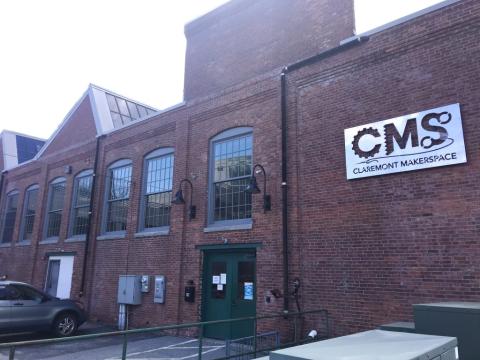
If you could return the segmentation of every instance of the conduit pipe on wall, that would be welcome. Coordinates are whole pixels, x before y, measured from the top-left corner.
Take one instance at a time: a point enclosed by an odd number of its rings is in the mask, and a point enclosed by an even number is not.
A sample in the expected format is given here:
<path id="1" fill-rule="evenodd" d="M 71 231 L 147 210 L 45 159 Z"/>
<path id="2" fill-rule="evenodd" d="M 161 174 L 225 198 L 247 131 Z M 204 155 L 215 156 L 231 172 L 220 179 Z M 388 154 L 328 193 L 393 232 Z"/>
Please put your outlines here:
<path id="1" fill-rule="evenodd" d="M 95 154 L 93 170 L 92 186 L 91 190 L 88 217 L 84 251 L 83 262 L 81 276 L 81 284 L 79 296 L 81 297 L 84 295 L 86 279 L 86 274 L 85 276 L 87 266 L 88 254 L 90 239 L 91 228 L 91 224 L 93 216 L 94 205 L 94 197 L 98 166 L 99 150 L 101 140 L 107 136 L 105 135 L 101 135 L 97 137 L 96 142 Z"/>
<path id="2" fill-rule="evenodd" d="M 281 89 L 281 134 L 282 144 L 281 148 L 282 178 L 281 182 L 282 190 L 282 237 L 283 259 L 283 276 L 284 282 L 283 286 L 284 300 L 283 308 L 284 313 L 289 313 L 289 259 L 288 252 L 289 248 L 288 239 L 288 207 L 287 166 L 287 122 L 288 118 L 287 97 L 287 74 L 308 65 L 321 61 L 369 40 L 369 37 L 357 37 L 350 41 L 288 66 L 284 67 L 280 75 Z"/>
<path id="3" fill-rule="evenodd" d="M 0 181 L 0 205 L 2 200 L 3 190 L 4 178 L 7 173 L 9 172 L 7 171 L 3 171 L 1 172 Z"/>

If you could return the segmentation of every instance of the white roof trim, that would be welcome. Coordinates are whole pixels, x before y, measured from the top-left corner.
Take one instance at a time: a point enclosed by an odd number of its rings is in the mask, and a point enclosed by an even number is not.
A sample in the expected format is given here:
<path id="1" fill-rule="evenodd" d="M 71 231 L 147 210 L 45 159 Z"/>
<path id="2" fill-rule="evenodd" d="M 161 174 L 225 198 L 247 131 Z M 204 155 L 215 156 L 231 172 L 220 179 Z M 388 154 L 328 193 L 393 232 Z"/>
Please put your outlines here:
<path id="1" fill-rule="evenodd" d="M 13 131 L 4 130 L 0 135 L 1 138 L 4 134 L 12 133 L 46 142 L 35 157 L 20 164 L 17 163 L 16 165 L 4 170 L 8 170 L 28 164 L 40 158 L 59 133 L 67 123 L 87 96 L 89 96 L 90 106 L 92 111 L 96 129 L 97 137 L 106 134 L 138 124 L 140 122 L 185 105 L 183 102 L 163 110 L 159 110 L 149 105 L 136 101 L 112 91 L 90 83 L 87 89 L 67 114 L 54 132 L 47 140 L 38 138 L 28 135 L 13 132 Z M 118 128 L 114 128 L 105 94 L 108 93 L 118 97 L 153 110 L 155 113 L 149 114 Z"/>
<path id="2" fill-rule="evenodd" d="M 21 133 L 14 131 L 6 129 L 4 129 L 0 134 L 0 138 L 3 134 L 4 133 L 11 133 L 15 135 L 30 138 L 35 140 L 44 141 L 45 143 L 46 139 L 37 137 L 36 136 L 32 136 L 27 134 Z"/>
<path id="3" fill-rule="evenodd" d="M 115 96 L 126 100 L 137 104 L 151 109 L 155 111 L 160 111 L 156 108 L 138 101 L 132 99 L 105 88 L 103 88 L 94 84 L 90 84 L 89 87 L 91 87 L 101 91 L 104 92 L 111 94 Z"/>
<path id="4" fill-rule="evenodd" d="M 345 39 L 340 41 L 340 45 L 342 45 L 360 37 L 370 36 L 388 29 L 393 27 L 404 23 L 431 12 L 433 12 L 461 1 L 462 0 L 446 0 L 431 6 L 418 11 L 395 20 L 365 32 Z"/>
<path id="5" fill-rule="evenodd" d="M 164 109 L 140 118 L 131 122 L 128 123 L 122 126 L 115 128 L 109 132 L 107 133 L 113 133 L 120 130 L 136 125 L 140 122 L 142 122 L 149 119 L 165 113 L 171 111 L 172 111 L 183 106 L 185 106 L 186 102 L 185 103 L 184 101 Z"/>

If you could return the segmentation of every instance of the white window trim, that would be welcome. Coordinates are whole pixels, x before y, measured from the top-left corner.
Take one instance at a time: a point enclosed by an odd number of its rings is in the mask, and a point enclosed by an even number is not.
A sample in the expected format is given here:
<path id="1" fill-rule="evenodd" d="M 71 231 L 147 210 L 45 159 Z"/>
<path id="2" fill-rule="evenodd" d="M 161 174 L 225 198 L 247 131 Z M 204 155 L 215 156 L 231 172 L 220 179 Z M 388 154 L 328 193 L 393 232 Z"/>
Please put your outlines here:
<path id="1" fill-rule="evenodd" d="M 224 131 L 211 138 L 209 142 L 209 152 L 208 198 L 208 205 L 207 226 L 204 230 L 204 232 L 215 231 L 218 229 L 226 229 L 232 226 L 236 227 L 241 226 L 244 230 L 252 227 L 248 225 L 252 223 L 252 218 L 216 221 L 214 219 L 215 203 L 214 194 L 215 196 L 214 185 L 214 178 L 215 174 L 214 163 L 214 145 L 218 142 L 227 140 L 249 134 L 252 135 L 252 160 L 254 155 L 253 142 L 253 127 L 236 127 Z"/>
<path id="2" fill-rule="evenodd" d="M 12 237 L 10 241 L 8 242 L 3 242 L 3 235 L 5 227 L 6 221 L 6 215 L 8 203 L 11 196 L 18 195 L 19 197 L 19 191 L 15 189 L 7 193 L 5 197 L 5 200 L 3 205 L 2 220 L 0 232 L 0 244 L 3 246 L 10 246 L 14 241 L 13 233 L 12 232 Z M 16 218 L 18 214 L 18 199 L 17 201 L 17 208 L 15 214 L 14 226 L 14 230 L 15 230 L 16 220 Z"/>
<path id="3" fill-rule="evenodd" d="M 142 188 L 139 205 L 139 210 L 138 223 L 137 227 L 138 231 L 135 235 L 137 237 L 142 237 L 143 233 L 145 236 L 152 235 L 152 236 L 162 234 L 169 233 L 170 225 L 159 227 L 149 228 L 145 229 L 144 225 L 145 217 L 145 203 L 147 180 L 148 175 L 147 172 L 148 171 L 147 164 L 149 160 L 157 158 L 168 155 L 173 155 L 173 166 L 175 166 L 175 156 L 173 147 L 166 147 L 162 148 L 159 148 L 149 153 L 145 156 L 143 161 L 142 182 Z M 173 180 L 172 183 L 172 187 L 171 191 L 173 192 Z"/>
<path id="4" fill-rule="evenodd" d="M 121 159 L 114 162 L 107 167 L 106 175 L 105 180 L 105 189 L 104 193 L 103 206 L 101 228 L 101 235 L 105 235 L 117 237 L 117 235 L 122 236 L 126 234 L 126 230 L 117 231 L 113 231 L 107 232 L 107 222 L 109 201 L 110 185 L 110 174 L 112 170 L 123 167 L 127 166 L 131 166 L 131 182 L 133 182 L 133 164 L 132 160 L 128 159 Z M 131 194 L 132 188 L 130 183 L 130 191 L 128 199 L 130 203 L 131 200 Z M 128 212 L 127 214 L 127 228 L 128 226 Z"/>
<path id="5" fill-rule="evenodd" d="M 41 243 L 53 243 L 58 241 L 59 236 L 47 237 L 48 229 L 48 224 L 50 208 L 50 204 L 52 197 L 52 185 L 64 182 L 66 187 L 66 177 L 57 177 L 49 183 L 48 188 L 48 194 L 46 206 L 43 234 Z M 62 207 L 62 216 L 60 226 L 61 231 L 61 224 L 64 220 L 64 216 L 65 194 L 64 195 Z"/>
<path id="6" fill-rule="evenodd" d="M 86 234 L 73 235 L 73 229 L 75 218 L 75 204 L 78 198 L 78 183 L 79 179 L 86 177 L 93 176 L 93 169 L 87 169 L 80 172 L 74 177 L 72 194 L 71 199 L 70 214 L 69 219 L 68 234 L 67 236 L 69 241 L 73 241 L 77 240 L 77 241 L 86 239 Z M 91 191 L 93 192 L 93 187 Z M 93 177 L 92 180 L 93 182 Z M 90 208 L 90 203 L 89 206 Z"/>
<path id="7" fill-rule="evenodd" d="M 37 184 L 33 184 L 26 189 L 24 193 L 23 205 L 22 209 L 18 240 L 17 239 L 17 244 L 20 244 L 25 245 L 30 244 L 31 240 L 24 240 L 25 222 L 26 218 L 27 204 L 28 199 L 29 201 L 29 196 L 27 196 L 31 190 L 32 191 L 37 190 L 39 194 L 39 185 Z M 35 206 L 34 225 L 37 220 L 38 211 L 38 194 L 37 196 L 37 202 Z M 34 235 L 32 232 L 32 236 Z"/>

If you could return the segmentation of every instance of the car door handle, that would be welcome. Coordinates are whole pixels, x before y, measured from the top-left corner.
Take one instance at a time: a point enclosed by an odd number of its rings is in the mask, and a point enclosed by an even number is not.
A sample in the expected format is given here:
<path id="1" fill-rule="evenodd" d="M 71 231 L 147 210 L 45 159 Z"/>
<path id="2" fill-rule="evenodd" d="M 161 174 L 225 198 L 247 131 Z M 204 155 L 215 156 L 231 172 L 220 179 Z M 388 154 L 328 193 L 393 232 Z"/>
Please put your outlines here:
<path id="1" fill-rule="evenodd" d="M 22 306 L 25 304 L 21 303 L 15 303 L 12 305 L 17 306 Z"/>

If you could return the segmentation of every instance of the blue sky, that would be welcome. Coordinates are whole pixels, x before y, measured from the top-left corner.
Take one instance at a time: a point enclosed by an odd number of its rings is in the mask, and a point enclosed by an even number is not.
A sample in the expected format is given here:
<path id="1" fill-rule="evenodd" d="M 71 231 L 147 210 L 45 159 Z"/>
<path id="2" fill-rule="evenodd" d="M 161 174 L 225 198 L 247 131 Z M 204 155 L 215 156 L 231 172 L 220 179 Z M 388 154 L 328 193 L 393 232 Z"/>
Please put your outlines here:
<path id="1" fill-rule="evenodd" d="M 49 137 L 86 89 L 90 82 L 160 109 L 174 105 L 182 100 L 185 44 L 183 29 L 185 23 L 226 2 L 225 0 L 183 0 L 169 1 L 147 0 L 17 0 L 0 2 L 0 97 L 1 101 L 0 130 L 7 129 L 45 138 Z M 357 34 L 441 1 L 439 0 L 355 0 Z"/>

